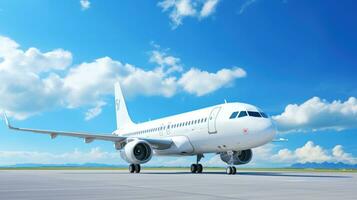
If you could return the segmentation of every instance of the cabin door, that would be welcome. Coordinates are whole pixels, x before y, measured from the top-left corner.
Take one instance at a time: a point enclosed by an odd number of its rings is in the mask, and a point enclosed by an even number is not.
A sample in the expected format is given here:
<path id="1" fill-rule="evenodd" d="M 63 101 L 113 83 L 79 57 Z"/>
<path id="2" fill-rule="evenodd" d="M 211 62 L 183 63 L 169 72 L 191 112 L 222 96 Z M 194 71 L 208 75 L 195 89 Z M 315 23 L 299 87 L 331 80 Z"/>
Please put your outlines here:
<path id="1" fill-rule="evenodd" d="M 166 125 L 162 123 L 159 129 L 159 135 L 162 136 L 163 136 L 165 128 L 167 128 L 164 126 Z"/>
<path id="2" fill-rule="evenodd" d="M 215 109 L 214 107 L 210 113 L 208 120 L 208 132 L 209 134 L 213 134 L 217 133 L 216 124 L 216 120 L 219 112 L 221 108 L 222 107 L 215 107 Z"/>
<path id="3" fill-rule="evenodd" d="M 167 125 L 166 130 L 166 134 L 169 135 L 170 135 L 171 123 L 170 121 Z"/>

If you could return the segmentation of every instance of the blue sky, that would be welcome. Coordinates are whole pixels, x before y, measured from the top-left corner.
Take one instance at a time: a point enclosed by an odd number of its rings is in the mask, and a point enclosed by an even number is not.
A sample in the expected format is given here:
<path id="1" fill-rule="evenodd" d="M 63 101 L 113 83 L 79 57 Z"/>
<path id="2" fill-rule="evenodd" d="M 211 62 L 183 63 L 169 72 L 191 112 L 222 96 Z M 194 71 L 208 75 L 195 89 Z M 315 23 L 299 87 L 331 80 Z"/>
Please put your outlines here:
<path id="1" fill-rule="evenodd" d="M 356 129 L 357 125 L 357 84 L 355 77 L 357 70 L 357 45 L 356 2 L 351 0 L 341 2 L 321 0 L 311 1 L 299 0 L 200 0 L 130 1 L 68 0 L 61 2 L 41 0 L 25 1 L 0 1 L 0 108 L 8 111 L 12 122 L 19 126 L 63 130 L 86 131 L 96 133 L 109 133 L 115 129 L 112 83 L 120 79 L 127 97 L 128 109 L 134 121 L 140 122 L 221 103 L 225 100 L 247 102 L 258 106 L 274 117 L 281 136 L 290 139 L 287 143 L 270 144 L 255 151 L 256 159 L 248 166 L 285 166 L 295 162 L 336 162 L 357 163 Z M 0 126 L 0 164 L 31 162 L 49 163 L 88 162 L 123 163 L 110 143 L 98 142 L 87 144 L 72 138 L 60 138 L 52 140 L 45 136 L 9 132 L 4 126 Z M 155 158 L 151 164 L 188 165 L 193 158 Z M 205 159 L 206 164 L 222 164 L 212 155 Z"/>

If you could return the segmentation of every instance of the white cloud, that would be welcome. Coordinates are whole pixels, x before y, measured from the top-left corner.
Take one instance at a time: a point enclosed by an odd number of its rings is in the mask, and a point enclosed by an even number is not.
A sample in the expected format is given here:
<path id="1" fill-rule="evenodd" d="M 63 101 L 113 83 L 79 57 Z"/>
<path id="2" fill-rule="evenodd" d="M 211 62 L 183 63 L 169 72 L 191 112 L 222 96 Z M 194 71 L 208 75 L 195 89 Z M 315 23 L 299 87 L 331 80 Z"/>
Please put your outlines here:
<path id="1" fill-rule="evenodd" d="M 246 0 L 241 6 L 239 12 L 239 14 L 243 14 L 247 8 L 254 4 L 254 2 L 255 4 L 257 0 Z"/>
<path id="2" fill-rule="evenodd" d="M 184 91 L 201 96 L 214 91 L 230 83 L 236 78 L 244 76 L 245 72 L 241 68 L 227 69 L 222 69 L 215 74 L 197 69 L 192 69 L 185 73 L 183 71 L 183 66 L 179 58 L 167 54 L 167 51 L 163 51 L 155 50 L 151 52 L 150 61 L 158 66 L 150 70 L 146 70 L 129 64 L 125 64 L 107 57 L 99 58 L 91 62 L 86 62 L 76 65 L 72 65 L 72 54 L 68 51 L 57 49 L 43 53 L 39 49 L 32 47 L 27 50 L 22 50 L 16 42 L 6 37 L 0 36 L 0 89 L 0 109 L 5 109 L 10 116 L 19 119 L 24 119 L 36 114 L 59 107 L 66 108 L 91 107 L 85 114 L 86 121 L 100 115 L 103 106 L 105 106 L 105 98 L 109 95 L 113 95 L 113 86 L 116 81 L 120 81 L 123 89 L 127 96 L 134 96 L 138 95 L 171 97 L 179 91 Z M 197 83 L 189 79 L 192 74 L 201 76 L 209 79 L 209 82 Z M 200 87 L 196 90 L 192 88 L 195 84 Z"/>
<path id="3" fill-rule="evenodd" d="M 351 164 L 357 164 L 357 158 L 352 156 L 352 154 L 344 152 L 343 147 L 342 145 L 336 145 L 332 150 L 332 154 L 335 159 L 335 161 L 340 162 Z"/>
<path id="4" fill-rule="evenodd" d="M 47 164 L 57 164 L 76 163 L 80 164 L 81 163 L 93 163 L 116 164 L 125 164 L 120 158 L 119 153 L 115 152 L 106 152 L 102 150 L 98 147 L 92 149 L 89 151 L 81 151 L 77 149 L 71 152 L 59 153 L 60 154 L 46 152 L 28 151 L 0 151 L 0 165 L 8 165 L 28 163 Z"/>
<path id="5" fill-rule="evenodd" d="M 108 57 L 99 58 L 92 62 L 80 64 L 69 69 L 72 61 L 72 56 L 70 52 L 60 49 L 55 50 L 43 53 L 39 50 L 35 48 L 30 48 L 25 51 L 21 50 L 19 45 L 14 41 L 6 37 L 0 36 L 0 80 L 2 84 L 0 86 L 0 96 L 2 100 L 0 103 L 0 108 L 5 109 L 9 115 L 18 119 L 23 119 L 58 106 L 70 108 L 76 108 L 82 106 L 94 106 L 86 114 L 87 119 L 96 116 L 92 114 L 99 114 L 104 101 L 104 96 L 113 94 L 113 84 L 118 80 L 122 82 L 123 88 L 127 94 L 134 96 L 138 94 L 145 95 L 160 95 L 168 97 L 173 96 L 176 92 L 176 78 L 171 76 L 160 66 L 153 70 L 146 71 L 129 64 L 123 64 Z M 167 67 L 171 70 L 178 70 L 179 65 L 177 65 L 178 59 L 170 56 L 162 56 L 161 66 Z"/>
<path id="6" fill-rule="evenodd" d="M 328 161 L 331 161 L 332 157 L 328 155 L 327 151 L 318 145 L 315 145 L 312 141 L 308 141 L 303 147 L 298 148 L 293 152 L 287 149 L 283 149 L 279 151 L 277 155 L 275 155 L 275 158 L 277 158 L 282 161 L 293 161 L 301 163 L 311 162 L 320 163 Z"/>
<path id="7" fill-rule="evenodd" d="M 182 20 L 186 17 L 203 18 L 207 17 L 213 14 L 217 5 L 219 1 L 220 0 L 164 0 L 160 2 L 159 1 L 158 6 L 162 8 L 164 12 L 170 12 L 169 16 L 171 20 L 173 29 L 177 28 L 178 26 L 182 24 Z"/>
<path id="8" fill-rule="evenodd" d="M 276 154 L 272 156 L 272 159 L 282 162 L 295 163 L 303 163 L 312 162 L 316 163 L 329 162 L 335 163 L 340 162 L 350 164 L 357 164 L 357 158 L 348 153 L 344 152 L 342 145 L 337 145 L 331 150 L 327 150 L 322 147 L 318 145 L 315 145 L 312 141 L 308 141 L 304 146 L 297 149 L 293 151 L 286 149 L 282 149 Z"/>
<path id="9" fill-rule="evenodd" d="M 313 131 L 331 129 L 336 131 L 357 127 L 357 99 L 354 97 L 350 97 L 347 101 L 343 102 L 339 100 L 336 100 L 331 103 L 317 97 L 313 97 L 300 105 L 294 104 L 290 104 L 287 106 L 282 114 L 272 117 L 276 121 L 278 130 L 283 132 L 294 131 Z"/>
<path id="10" fill-rule="evenodd" d="M 0 36 L 0 92 L 0 108 L 6 109 L 10 115 L 19 119 L 23 119 L 34 114 L 41 112 L 49 108 L 62 104 L 61 98 L 62 84 L 61 78 L 53 72 L 62 71 L 68 68 L 72 61 L 72 56 L 70 52 L 59 49 L 51 51 L 42 54 L 37 48 L 30 48 L 26 51 L 21 50 L 16 42 L 8 38 Z"/>
<path id="11" fill-rule="evenodd" d="M 183 70 L 183 68 L 181 64 L 180 63 L 180 59 L 176 57 L 168 55 L 166 54 L 168 53 L 161 51 L 155 50 L 151 52 L 150 60 L 149 61 L 158 65 L 169 74 L 169 73 L 176 72 L 182 72 Z"/>
<path id="12" fill-rule="evenodd" d="M 215 73 L 208 73 L 210 72 L 199 70 L 201 69 L 192 68 L 188 71 L 184 73 L 178 82 L 183 88 L 186 92 L 200 96 L 205 95 L 214 91 L 222 87 L 226 87 L 231 85 L 233 80 L 244 77 L 246 76 L 246 72 L 241 68 L 234 67 L 231 69 L 224 69 L 226 68 L 220 70 Z"/>
<path id="13" fill-rule="evenodd" d="M 95 107 L 88 110 L 85 114 L 85 120 L 87 120 L 87 121 L 92 119 L 101 114 L 102 110 L 102 107 L 106 105 L 106 103 L 102 101 L 100 101 L 100 103 L 99 101 Z"/>
<path id="14" fill-rule="evenodd" d="M 80 106 L 84 104 L 95 104 L 100 101 L 103 96 L 113 93 L 113 85 L 115 81 L 119 79 L 119 74 L 121 69 L 125 68 L 123 64 L 108 57 L 103 57 L 89 63 L 83 63 L 75 67 L 71 68 L 63 79 L 63 86 L 66 90 L 66 94 L 67 106 L 71 108 L 75 108 Z"/>
<path id="15" fill-rule="evenodd" d="M 201 11 L 200 12 L 200 17 L 203 18 L 209 16 L 214 13 L 215 10 L 217 5 L 218 5 L 219 1 L 220 0 L 207 0 L 204 4 Z"/>
<path id="16" fill-rule="evenodd" d="M 91 4 L 89 0 L 80 0 L 80 3 L 82 10 L 86 10 L 90 8 L 90 4 Z"/>
<path id="17" fill-rule="evenodd" d="M 326 149 L 319 145 L 315 145 L 313 141 L 308 141 L 302 146 L 292 150 L 285 148 L 278 150 L 279 146 L 275 144 L 269 144 L 253 149 L 253 158 L 251 162 L 247 166 L 261 167 L 274 166 L 289 166 L 296 163 L 308 163 L 306 162 L 320 163 L 327 162 L 332 163 L 336 163 L 341 162 L 347 164 L 357 164 L 357 157 L 354 157 L 352 154 L 344 152 L 342 145 L 337 145 L 331 149 Z"/>

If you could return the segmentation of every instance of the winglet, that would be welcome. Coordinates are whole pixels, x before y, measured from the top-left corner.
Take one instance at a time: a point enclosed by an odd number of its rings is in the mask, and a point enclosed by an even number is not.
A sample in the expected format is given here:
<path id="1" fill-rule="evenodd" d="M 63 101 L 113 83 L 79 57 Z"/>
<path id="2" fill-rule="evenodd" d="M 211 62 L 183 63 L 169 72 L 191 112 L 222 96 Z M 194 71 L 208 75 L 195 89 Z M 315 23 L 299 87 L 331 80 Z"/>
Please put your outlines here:
<path id="1" fill-rule="evenodd" d="M 12 128 L 12 127 L 9 122 L 8 118 L 5 112 L 3 112 L 4 119 L 6 124 L 8 128 Z"/>

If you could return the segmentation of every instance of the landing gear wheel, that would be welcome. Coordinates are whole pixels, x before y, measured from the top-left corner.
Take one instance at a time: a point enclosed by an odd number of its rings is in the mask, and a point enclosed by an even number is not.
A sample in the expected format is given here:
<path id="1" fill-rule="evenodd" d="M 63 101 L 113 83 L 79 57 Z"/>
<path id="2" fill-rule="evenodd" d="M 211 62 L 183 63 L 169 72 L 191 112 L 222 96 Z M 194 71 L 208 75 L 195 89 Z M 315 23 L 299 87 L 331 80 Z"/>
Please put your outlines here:
<path id="1" fill-rule="evenodd" d="M 230 166 L 226 168 L 226 173 L 229 175 L 231 175 L 233 170 L 232 167 L 231 168 Z"/>
<path id="2" fill-rule="evenodd" d="M 236 174 L 237 170 L 236 171 L 236 167 L 232 166 L 232 174 Z"/>
<path id="3" fill-rule="evenodd" d="M 130 173 L 134 173 L 135 169 L 135 164 L 130 164 L 129 167 L 129 171 Z"/>
<path id="4" fill-rule="evenodd" d="M 196 173 L 198 168 L 199 167 L 195 164 L 192 164 L 191 167 L 191 173 Z"/>
<path id="5" fill-rule="evenodd" d="M 230 166 L 226 168 L 226 173 L 230 175 L 235 174 L 236 174 L 236 168 L 234 166 Z"/>
<path id="6" fill-rule="evenodd" d="M 201 164 L 197 164 L 197 173 L 202 173 L 203 169 L 203 166 Z"/>
<path id="7" fill-rule="evenodd" d="M 135 164 L 135 173 L 140 173 L 141 169 L 141 168 L 140 164 Z"/>

